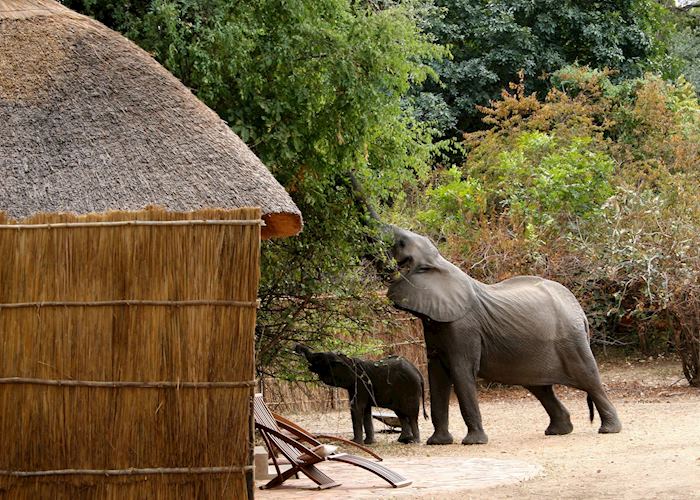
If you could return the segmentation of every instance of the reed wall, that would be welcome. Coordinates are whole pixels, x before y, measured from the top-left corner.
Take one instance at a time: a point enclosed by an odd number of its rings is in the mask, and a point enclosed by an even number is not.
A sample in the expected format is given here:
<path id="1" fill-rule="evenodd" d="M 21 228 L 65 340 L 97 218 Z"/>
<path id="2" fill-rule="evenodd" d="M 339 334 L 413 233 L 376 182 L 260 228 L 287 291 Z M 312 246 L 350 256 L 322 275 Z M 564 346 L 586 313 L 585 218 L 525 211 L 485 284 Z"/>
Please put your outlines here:
<path id="1" fill-rule="evenodd" d="M 37 216 L 18 225 L 0 220 L 0 448 L 0 496 L 16 499 L 57 498 L 143 499 L 174 498 L 247 498 L 252 482 L 250 404 L 254 389 L 254 334 L 259 273 L 260 213 L 259 209 L 211 210 L 180 214 L 152 209 L 137 213 L 119 212 L 83 217 L 53 215 Z M 144 224 L 120 223 L 139 220 Z"/>

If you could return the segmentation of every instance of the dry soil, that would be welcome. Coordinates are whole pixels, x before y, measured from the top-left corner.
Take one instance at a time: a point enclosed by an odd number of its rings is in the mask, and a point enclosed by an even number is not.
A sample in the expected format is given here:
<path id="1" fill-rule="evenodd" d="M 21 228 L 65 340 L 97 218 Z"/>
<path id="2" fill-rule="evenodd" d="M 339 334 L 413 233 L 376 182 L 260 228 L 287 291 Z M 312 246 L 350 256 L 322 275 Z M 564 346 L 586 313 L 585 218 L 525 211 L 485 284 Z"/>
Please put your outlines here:
<path id="1" fill-rule="evenodd" d="M 679 361 L 663 358 L 633 358 L 599 362 L 602 377 L 623 424 L 623 432 L 613 435 L 597 434 L 599 419 L 590 424 L 584 392 L 558 386 L 555 390 L 572 415 L 574 432 L 565 436 L 544 436 L 544 430 L 548 423 L 547 415 L 537 401 L 523 389 L 498 386 L 483 387 L 480 393 L 481 408 L 484 426 L 490 440 L 487 445 L 467 446 L 456 444 L 447 446 L 401 445 L 395 442 L 397 433 L 377 432 L 379 442 L 373 447 L 382 455 L 394 458 L 443 457 L 513 459 L 541 465 L 543 471 L 538 477 L 517 484 L 478 490 L 462 489 L 437 494 L 421 493 L 419 498 L 550 498 L 679 499 L 700 498 L 700 389 L 689 387 L 682 375 Z M 309 429 L 340 434 L 350 437 L 350 420 L 348 412 L 333 411 L 320 414 L 293 415 L 294 419 Z M 467 431 L 454 401 L 451 407 L 450 429 L 458 444 Z M 428 419 L 420 423 L 423 441 L 432 433 L 432 425 Z M 382 430 L 382 424 L 376 423 L 375 429 Z"/>

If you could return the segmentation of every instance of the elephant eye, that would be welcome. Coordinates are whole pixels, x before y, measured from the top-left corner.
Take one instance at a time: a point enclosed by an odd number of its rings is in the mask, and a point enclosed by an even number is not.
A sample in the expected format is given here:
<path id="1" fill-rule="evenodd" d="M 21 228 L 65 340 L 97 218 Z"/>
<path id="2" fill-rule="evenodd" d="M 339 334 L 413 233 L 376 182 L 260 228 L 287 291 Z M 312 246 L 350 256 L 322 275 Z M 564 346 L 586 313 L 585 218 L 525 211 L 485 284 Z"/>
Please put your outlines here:
<path id="1" fill-rule="evenodd" d="M 417 273 L 422 273 L 427 272 L 431 270 L 431 267 L 423 265 L 418 267 L 412 272 Z"/>
<path id="2" fill-rule="evenodd" d="M 399 240 L 398 242 L 398 246 L 401 248 L 404 248 L 405 247 L 405 243 L 404 240 Z"/>

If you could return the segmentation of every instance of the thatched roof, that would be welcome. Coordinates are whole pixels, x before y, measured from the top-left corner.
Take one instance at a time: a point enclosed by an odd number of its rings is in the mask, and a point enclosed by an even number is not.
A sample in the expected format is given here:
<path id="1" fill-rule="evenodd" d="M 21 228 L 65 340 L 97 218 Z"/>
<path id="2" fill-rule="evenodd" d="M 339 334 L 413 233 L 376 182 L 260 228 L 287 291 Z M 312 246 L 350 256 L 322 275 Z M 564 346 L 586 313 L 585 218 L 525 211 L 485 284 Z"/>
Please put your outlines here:
<path id="1" fill-rule="evenodd" d="M 262 163 L 229 127 L 152 57 L 119 34 L 50 0 L 0 0 L 0 207 L 9 219 L 20 220 L 42 212 L 68 212 L 80 214 L 113 210 L 137 210 L 152 205 L 179 212 L 208 208 L 261 207 L 267 226 L 263 231 L 263 237 L 288 236 L 300 232 L 302 223 L 300 211 Z"/>

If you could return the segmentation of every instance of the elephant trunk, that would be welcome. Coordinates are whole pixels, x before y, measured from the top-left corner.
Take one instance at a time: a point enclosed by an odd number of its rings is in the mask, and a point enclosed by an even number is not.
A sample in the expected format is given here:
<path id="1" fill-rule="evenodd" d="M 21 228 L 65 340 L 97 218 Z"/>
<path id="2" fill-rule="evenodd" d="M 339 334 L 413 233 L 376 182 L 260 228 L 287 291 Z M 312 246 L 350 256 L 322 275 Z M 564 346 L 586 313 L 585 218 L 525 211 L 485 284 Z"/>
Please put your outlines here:
<path id="1" fill-rule="evenodd" d="M 349 172 L 348 175 L 350 181 L 352 193 L 357 205 L 363 208 L 365 212 L 372 221 L 363 221 L 366 226 L 370 227 L 373 234 L 367 235 L 367 241 L 369 244 L 367 254 L 362 257 L 372 263 L 377 273 L 383 281 L 388 282 L 395 271 L 389 249 L 393 243 L 395 231 L 393 226 L 385 223 L 381 220 L 373 206 L 368 200 L 366 193 L 353 172 Z"/>
<path id="2" fill-rule="evenodd" d="M 373 206 L 369 202 L 365 193 L 362 187 L 357 180 L 357 179 L 353 172 L 349 172 L 349 177 L 351 182 L 352 188 L 353 193 L 356 199 L 366 208 L 367 212 L 372 219 L 378 223 L 383 226 L 384 225 L 380 219 Z"/>
<path id="3" fill-rule="evenodd" d="M 309 357 L 312 352 L 310 348 L 301 344 L 297 343 L 294 347 L 294 352 L 300 355 L 303 355 L 309 361 Z"/>

